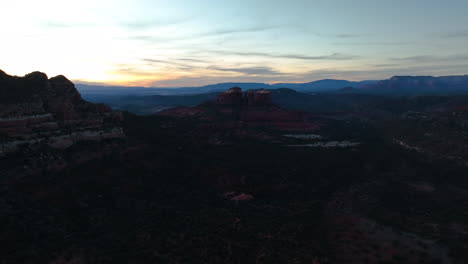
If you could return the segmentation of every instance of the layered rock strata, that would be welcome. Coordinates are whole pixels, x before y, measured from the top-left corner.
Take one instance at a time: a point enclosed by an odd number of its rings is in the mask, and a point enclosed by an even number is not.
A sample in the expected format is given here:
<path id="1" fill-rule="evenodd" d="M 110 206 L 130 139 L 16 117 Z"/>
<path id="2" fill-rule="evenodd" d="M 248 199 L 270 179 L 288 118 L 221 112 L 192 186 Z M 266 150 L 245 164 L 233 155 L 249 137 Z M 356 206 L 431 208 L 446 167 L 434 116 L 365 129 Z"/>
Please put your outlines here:
<path id="1" fill-rule="evenodd" d="M 122 118 L 121 113 L 115 112 L 105 105 L 89 103 L 81 98 L 73 83 L 63 76 L 54 77 L 49 79 L 44 73 L 34 72 L 23 77 L 9 76 L 0 70 L 0 164 L 0 174 L 6 175 L 13 174 L 17 175 L 20 170 L 22 174 L 31 174 L 58 169 L 104 155 L 124 145 L 125 136 L 121 126 Z"/>

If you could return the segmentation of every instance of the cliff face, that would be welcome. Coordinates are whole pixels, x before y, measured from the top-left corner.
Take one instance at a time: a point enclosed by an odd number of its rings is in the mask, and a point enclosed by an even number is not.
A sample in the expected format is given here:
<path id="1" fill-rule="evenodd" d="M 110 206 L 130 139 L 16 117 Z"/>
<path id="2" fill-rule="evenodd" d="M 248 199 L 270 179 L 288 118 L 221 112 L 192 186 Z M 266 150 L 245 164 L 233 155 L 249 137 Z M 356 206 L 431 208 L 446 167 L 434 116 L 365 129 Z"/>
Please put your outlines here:
<path id="1" fill-rule="evenodd" d="M 104 105 L 90 103 L 83 100 L 71 81 L 63 76 L 59 76 L 48 79 L 44 73 L 35 72 L 22 77 L 10 76 L 0 71 L 0 161 L 3 175 L 18 175 L 19 171 L 25 174 L 33 174 L 51 170 L 56 170 L 100 156 L 110 152 L 123 145 L 125 138 L 121 125 L 122 117 L 120 113 L 114 112 L 108 107 Z"/>

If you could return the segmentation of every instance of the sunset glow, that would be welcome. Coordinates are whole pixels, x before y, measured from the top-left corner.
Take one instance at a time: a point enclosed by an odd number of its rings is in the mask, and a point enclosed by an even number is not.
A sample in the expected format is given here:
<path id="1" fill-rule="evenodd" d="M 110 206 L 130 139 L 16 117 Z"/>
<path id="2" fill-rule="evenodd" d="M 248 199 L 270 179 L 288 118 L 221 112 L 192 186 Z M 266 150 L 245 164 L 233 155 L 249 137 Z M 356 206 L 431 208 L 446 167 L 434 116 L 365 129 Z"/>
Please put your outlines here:
<path id="1" fill-rule="evenodd" d="M 38 70 L 46 72 L 50 75 L 64 74 L 75 81 L 109 84 L 153 86 L 191 86 L 222 82 L 304 82 L 327 78 L 358 80 L 387 78 L 393 75 L 448 75 L 468 73 L 467 57 L 468 35 L 466 13 L 468 2 L 460 0 L 442 1 L 385 1 L 365 0 L 357 2 L 341 0 L 295 0 L 286 2 L 270 0 L 210 1 L 121 0 L 117 1 L 61 1 L 53 0 L 35 1 L 19 0 L 2 3 L 0 27 L 3 33 L 0 52 L 0 68 L 10 74 L 21 75 Z"/>

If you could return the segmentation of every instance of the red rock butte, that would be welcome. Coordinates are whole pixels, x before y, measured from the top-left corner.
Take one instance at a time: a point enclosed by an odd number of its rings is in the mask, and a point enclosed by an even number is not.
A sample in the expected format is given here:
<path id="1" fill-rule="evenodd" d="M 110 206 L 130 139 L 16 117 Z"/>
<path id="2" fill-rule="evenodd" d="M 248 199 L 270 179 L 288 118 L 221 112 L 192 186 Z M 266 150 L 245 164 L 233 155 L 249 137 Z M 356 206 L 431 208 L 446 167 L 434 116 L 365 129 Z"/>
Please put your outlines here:
<path id="1" fill-rule="evenodd" d="M 217 99 L 217 103 L 223 105 L 237 105 L 260 106 L 265 106 L 272 105 L 272 98 L 269 90 L 264 89 L 256 90 L 248 90 L 247 92 L 243 92 L 241 88 L 237 87 L 233 87 L 225 92 L 218 95 Z"/>
<path id="2" fill-rule="evenodd" d="M 265 89 L 255 90 L 248 90 L 244 93 L 240 87 L 234 87 L 220 94 L 215 102 L 209 102 L 193 107 L 179 107 L 161 111 L 156 115 L 176 117 L 192 117 L 204 121 L 199 123 L 199 126 L 204 126 L 204 129 L 208 131 L 215 129 L 222 131 L 231 131 L 236 129 L 259 128 L 266 128 L 292 132 L 299 132 L 304 133 L 318 130 L 320 126 L 313 116 L 304 112 L 282 108 L 274 104 L 272 98 L 270 91 Z M 209 134 L 209 132 L 204 131 L 203 134 Z"/>

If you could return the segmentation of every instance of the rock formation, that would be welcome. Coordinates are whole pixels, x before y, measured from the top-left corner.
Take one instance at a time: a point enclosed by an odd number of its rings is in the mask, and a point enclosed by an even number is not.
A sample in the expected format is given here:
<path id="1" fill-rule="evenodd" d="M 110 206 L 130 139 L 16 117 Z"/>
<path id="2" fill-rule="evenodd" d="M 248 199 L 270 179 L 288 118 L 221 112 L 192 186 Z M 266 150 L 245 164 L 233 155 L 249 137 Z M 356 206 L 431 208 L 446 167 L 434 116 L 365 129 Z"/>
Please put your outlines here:
<path id="1" fill-rule="evenodd" d="M 210 134 L 210 130 L 220 130 L 221 132 L 238 131 L 243 131 L 239 134 L 256 134 L 251 130 L 260 129 L 273 129 L 282 131 L 297 132 L 309 132 L 319 130 L 319 126 L 314 117 L 304 112 L 285 109 L 278 106 L 273 103 L 270 91 L 264 89 L 243 91 L 238 87 L 234 87 L 223 93 L 219 94 L 215 102 L 209 102 L 193 107 L 181 107 L 165 110 L 158 113 L 158 115 L 176 117 L 187 117 L 196 118 L 202 121 L 197 125 L 201 127 L 199 134 Z"/>
<path id="2" fill-rule="evenodd" d="M 19 163 L 26 174 L 32 174 L 44 171 L 62 168 L 72 163 L 82 162 L 104 154 L 114 149 L 125 141 L 125 136 L 121 127 L 122 116 L 105 105 L 93 104 L 83 100 L 71 81 L 62 75 L 49 79 L 44 73 L 34 72 L 23 77 L 9 76 L 0 70 L 0 162 L 6 163 L 0 167 L 4 170 L 1 174 L 6 175 L 9 171 L 18 169 L 13 164 L 12 160 L 22 160 Z"/>
<path id="3" fill-rule="evenodd" d="M 252 106 L 265 106 L 272 105 L 272 99 L 271 95 L 269 91 L 265 89 L 261 89 L 256 91 L 252 90 L 248 90 L 247 92 L 243 93 L 240 87 L 234 87 L 219 95 L 218 95 L 217 99 L 217 103 L 221 105 L 225 105 Z"/>
<path id="4" fill-rule="evenodd" d="M 231 88 L 225 92 L 218 95 L 217 102 L 218 104 L 229 105 L 239 105 L 243 103 L 244 99 L 243 94 L 241 88 L 237 87 L 232 87 L 234 88 Z"/>

